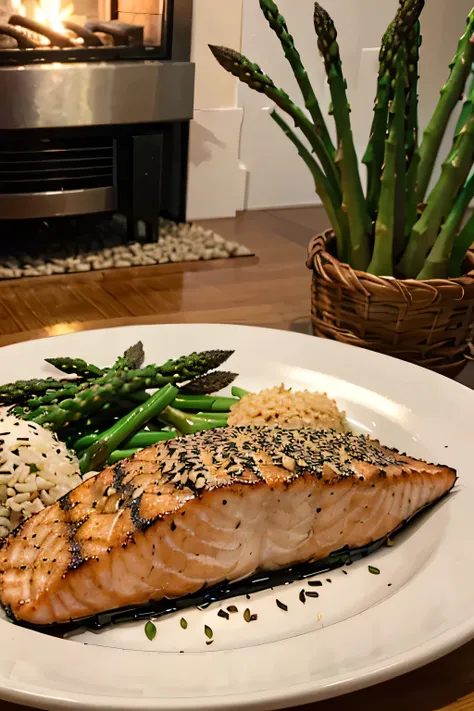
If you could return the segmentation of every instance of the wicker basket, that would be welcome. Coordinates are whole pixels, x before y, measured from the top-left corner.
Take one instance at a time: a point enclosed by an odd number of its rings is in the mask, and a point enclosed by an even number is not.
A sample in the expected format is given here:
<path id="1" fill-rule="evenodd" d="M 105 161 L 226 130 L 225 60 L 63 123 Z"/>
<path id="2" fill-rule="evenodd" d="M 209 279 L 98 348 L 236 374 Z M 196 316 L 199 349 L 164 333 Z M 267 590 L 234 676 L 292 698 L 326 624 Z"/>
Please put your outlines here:
<path id="1" fill-rule="evenodd" d="M 474 323 L 474 254 L 468 254 L 465 275 L 457 279 L 418 281 L 375 276 L 354 270 L 348 265 L 340 262 L 331 253 L 335 247 L 334 233 L 330 230 L 312 239 L 308 252 L 307 267 L 313 271 L 312 286 L 312 327 L 314 335 L 331 339 L 385 353 L 423 366 L 451 377 L 458 375 L 465 366 Z"/>

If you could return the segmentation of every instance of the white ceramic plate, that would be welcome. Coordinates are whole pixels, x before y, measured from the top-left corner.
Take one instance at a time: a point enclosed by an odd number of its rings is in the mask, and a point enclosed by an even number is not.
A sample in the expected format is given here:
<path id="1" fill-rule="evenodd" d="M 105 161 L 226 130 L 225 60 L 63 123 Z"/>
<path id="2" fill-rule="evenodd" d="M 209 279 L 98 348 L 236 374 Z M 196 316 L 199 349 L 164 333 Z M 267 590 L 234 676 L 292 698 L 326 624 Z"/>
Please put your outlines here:
<path id="1" fill-rule="evenodd" d="M 472 476 L 472 421 L 474 410 L 474 393 L 457 383 L 394 359 L 335 343 L 293 333 L 235 326 L 179 325 L 133 327 L 81 333 L 6 347 L 0 351 L 1 382 L 53 372 L 41 363 L 45 357 L 56 355 L 78 356 L 106 366 L 124 349 L 141 338 L 149 361 L 160 361 L 194 350 L 229 347 L 237 351 L 227 365 L 240 375 L 238 384 L 250 390 L 278 384 L 329 392 L 346 411 L 354 428 L 375 435 L 384 443 L 423 458 L 457 467 L 460 479 L 455 492 L 396 539 L 394 547 L 384 549 L 349 567 L 323 575 L 319 598 L 298 601 L 301 582 L 234 601 L 240 610 L 227 621 L 217 616 L 220 603 L 202 611 L 194 609 L 158 621 L 155 641 L 146 639 L 143 622 L 110 629 L 99 634 L 87 633 L 65 640 L 22 629 L 0 618 L 0 697 L 44 708 L 131 709 L 267 709 L 296 705 L 340 694 L 391 678 L 436 659 L 474 637 L 474 584 L 472 545 L 474 534 L 474 484 Z M 246 607 L 259 616 L 257 622 L 245 623 L 242 613 Z M 213 646 L 205 645 L 204 624 L 214 629 Z M 381 569 L 380 575 L 369 574 L 368 563 Z M 276 597 L 288 606 L 288 613 L 277 608 Z M 182 615 L 189 621 L 186 631 L 179 626 Z"/>

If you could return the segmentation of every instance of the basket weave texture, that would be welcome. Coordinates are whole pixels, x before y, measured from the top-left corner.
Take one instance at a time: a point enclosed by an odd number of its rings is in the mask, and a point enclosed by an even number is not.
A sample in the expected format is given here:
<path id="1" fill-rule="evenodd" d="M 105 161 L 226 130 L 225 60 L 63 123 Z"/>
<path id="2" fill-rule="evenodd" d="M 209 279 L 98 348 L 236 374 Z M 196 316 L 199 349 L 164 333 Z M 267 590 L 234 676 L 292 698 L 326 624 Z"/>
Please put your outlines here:
<path id="1" fill-rule="evenodd" d="M 468 253 L 466 273 L 461 278 L 423 281 L 410 279 L 402 280 L 390 277 L 377 277 L 364 272 L 354 270 L 348 265 L 340 262 L 330 253 L 335 237 L 331 229 L 311 240 L 308 251 L 307 267 L 313 271 L 311 297 L 312 328 L 314 335 L 377 351 L 415 363 L 451 377 L 458 375 L 466 364 L 466 357 L 472 337 L 474 318 L 474 254 Z"/>

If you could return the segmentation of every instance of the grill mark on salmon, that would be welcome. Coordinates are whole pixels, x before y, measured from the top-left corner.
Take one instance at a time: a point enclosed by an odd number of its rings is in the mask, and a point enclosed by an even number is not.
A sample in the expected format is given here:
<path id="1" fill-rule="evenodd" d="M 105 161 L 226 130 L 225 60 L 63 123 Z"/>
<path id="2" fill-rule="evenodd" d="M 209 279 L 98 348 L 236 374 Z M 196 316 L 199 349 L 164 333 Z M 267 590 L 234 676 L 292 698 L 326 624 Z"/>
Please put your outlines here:
<path id="1" fill-rule="evenodd" d="M 114 609 L 185 596 L 221 582 L 242 579 L 259 570 L 280 570 L 296 564 L 321 560 L 342 547 L 360 548 L 389 535 L 408 519 L 446 494 L 456 482 L 455 470 L 407 457 L 362 436 L 311 430 L 293 431 L 250 426 L 212 430 L 185 438 L 167 441 L 149 448 L 86 481 L 60 501 L 32 517 L 5 540 L 0 552 L 0 601 L 17 620 L 39 625 L 67 622 Z"/>

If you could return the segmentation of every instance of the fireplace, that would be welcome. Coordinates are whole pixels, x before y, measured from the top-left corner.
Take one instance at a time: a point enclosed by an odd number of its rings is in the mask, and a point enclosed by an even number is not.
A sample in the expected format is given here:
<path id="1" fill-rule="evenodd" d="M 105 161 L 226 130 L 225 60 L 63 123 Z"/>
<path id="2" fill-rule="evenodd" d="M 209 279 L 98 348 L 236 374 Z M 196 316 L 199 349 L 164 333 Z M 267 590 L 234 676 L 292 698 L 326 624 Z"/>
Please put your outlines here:
<path id="1" fill-rule="evenodd" d="M 118 211 L 127 217 L 131 232 L 139 219 L 152 229 L 161 215 L 180 221 L 185 218 L 185 205 L 189 123 L 193 113 L 194 67 L 190 60 L 192 0 L 0 0 L 0 207 L 0 220 L 12 221 Z"/>

